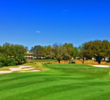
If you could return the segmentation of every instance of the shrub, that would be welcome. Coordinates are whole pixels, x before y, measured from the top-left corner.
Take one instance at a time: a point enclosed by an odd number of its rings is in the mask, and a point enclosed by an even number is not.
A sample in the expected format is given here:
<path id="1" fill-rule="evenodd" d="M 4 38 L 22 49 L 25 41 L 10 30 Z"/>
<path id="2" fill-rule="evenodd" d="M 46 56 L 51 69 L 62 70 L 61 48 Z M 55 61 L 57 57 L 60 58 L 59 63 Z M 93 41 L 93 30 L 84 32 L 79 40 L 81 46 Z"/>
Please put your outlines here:
<path id="1" fill-rule="evenodd" d="M 0 67 L 5 66 L 6 58 L 7 57 L 1 56 L 0 57 Z"/>
<path id="2" fill-rule="evenodd" d="M 2 61 L 1 63 L 0 61 L 0 67 L 4 66 L 3 65 Z"/>
<path id="3" fill-rule="evenodd" d="M 16 65 L 15 60 L 16 59 L 4 56 L 1 56 L 0 59 L 0 67 L 5 66 L 11 66 Z"/>
<path id="4" fill-rule="evenodd" d="M 15 60 L 14 58 L 10 58 L 8 57 L 6 61 L 6 66 L 11 66 L 16 65 Z"/>
<path id="5" fill-rule="evenodd" d="M 26 57 L 25 59 L 24 55 L 20 54 L 16 56 L 15 61 L 17 65 L 23 64 L 26 63 Z"/>
<path id="6" fill-rule="evenodd" d="M 0 67 L 5 66 L 11 66 L 18 65 L 26 63 L 26 59 L 25 59 L 24 55 L 20 55 L 22 54 L 18 55 L 17 54 L 16 58 L 13 58 L 5 56 L 1 55 L 3 56 L 0 56 Z"/>

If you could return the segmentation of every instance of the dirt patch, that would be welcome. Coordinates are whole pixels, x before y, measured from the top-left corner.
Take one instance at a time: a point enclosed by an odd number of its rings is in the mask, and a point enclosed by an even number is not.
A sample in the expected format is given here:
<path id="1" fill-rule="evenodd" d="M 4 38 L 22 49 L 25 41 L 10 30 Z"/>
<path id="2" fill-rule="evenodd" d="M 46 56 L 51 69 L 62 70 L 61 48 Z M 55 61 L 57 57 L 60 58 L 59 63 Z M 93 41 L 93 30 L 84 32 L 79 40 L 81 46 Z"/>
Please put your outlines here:
<path id="1" fill-rule="evenodd" d="M 94 65 L 98 65 L 98 62 L 97 62 L 93 60 L 86 60 L 85 59 L 84 64 Z M 81 60 L 75 60 L 75 63 L 78 64 L 83 64 Z M 102 61 L 101 63 L 102 65 L 106 65 L 108 63 L 106 61 Z"/>
<path id="2" fill-rule="evenodd" d="M 78 64 L 82 64 L 82 61 L 78 60 L 75 60 L 75 63 Z"/>

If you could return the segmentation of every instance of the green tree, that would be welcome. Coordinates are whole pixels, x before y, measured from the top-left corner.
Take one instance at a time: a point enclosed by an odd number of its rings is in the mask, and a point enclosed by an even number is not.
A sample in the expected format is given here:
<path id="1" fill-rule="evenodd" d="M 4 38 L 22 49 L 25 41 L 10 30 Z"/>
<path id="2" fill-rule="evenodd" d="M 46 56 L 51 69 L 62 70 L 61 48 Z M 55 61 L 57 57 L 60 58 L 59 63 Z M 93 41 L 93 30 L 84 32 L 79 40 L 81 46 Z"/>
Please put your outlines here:
<path id="1" fill-rule="evenodd" d="M 54 44 L 56 45 L 53 45 L 53 49 L 54 51 L 55 57 L 58 61 L 60 64 L 60 62 L 63 58 L 63 51 L 62 53 L 63 49 L 61 45 Z"/>
<path id="2" fill-rule="evenodd" d="M 74 48 L 72 43 L 65 43 L 65 45 L 64 43 L 62 47 L 63 49 L 62 48 L 63 55 L 63 59 L 68 60 L 70 60 L 74 55 Z"/>
<path id="3" fill-rule="evenodd" d="M 102 45 L 102 48 L 104 52 L 103 54 L 104 60 L 105 62 L 105 57 L 109 57 L 110 58 L 110 42 L 107 40 L 103 40 L 102 43 L 103 47 Z M 110 61 L 110 59 L 108 60 Z"/>
<path id="4" fill-rule="evenodd" d="M 82 63 L 84 64 L 84 58 L 86 54 L 85 50 L 84 49 L 84 44 L 83 44 L 78 47 L 79 51 L 79 57 L 83 59 Z"/>
<path id="5" fill-rule="evenodd" d="M 19 54 L 23 54 L 27 51 L 25 47 L 21 45 L 15 45 L 7 43 L 6 43 L 4 44 L 2 45 L 4 46 L 0 46 L 0 53 L 2 53 L 2 55 L 10 57 L 14 57 L 14 58 Z"/>
<path id="6" fill-rule="evenodd" d="M 3 43 L 2 50 L 3 50 L 2 53 L 3 55 L 8 56 L 9 56 L 10 52 L 9 48 L 10 50 L 10 44 L 9 43 L 5 43 L 4 45 Z"/>
<path id="7" fill-rule="evenodd" d="M 36 56 L 38 58 L 45 57 L 45 51 L 44 47 L 43 47 L 39 45 L 35 46 L 31 49 L 31 53 L 32 51 Z"/>
<path id="8" fill-rule="evenodd" d="M 107 44 L 105 43 L 102 42 L 104 41 L 94 40 L 96 41 L 92 41 L 84 43 L 81 48 L 80 53 L 81 55 L 82 53 L 83 57 L 85 57 L 90 58 L 95 57 L 97 62 L 100 64 L 102 59 L 102 58 L 106 56 L 106 52 L 105 47 L 107 47 Z"/>
<path id="9" fill-rule="evenodd" d="M 105 53 L 106 57 L 108 57 L 109 58 L 109 62 L 110 62 L 110 42 L 108 43 L 107 41 L 107 46 L 105 52 L 106 50 L 106 55 Z"/>
<path id="10" fill-rule="evenodd" d="M 10 57 L 11 56 L 12 56 L 16 57 L 18 54 L 23 55 L 25 54 L 27 50 L 26 49 L 24 46 L 20 45 L 11 45 L 10 49 L 11 53 Z"/>
<path id="11" fill-rule="evenodd" d="M 44 53 L 46 54 L 44 54 L 47 59 L 51 59 L 54 58 L 55 55 L 52 47 L 50 46 L 44 46 Z"/>
<path id="12" fill-rule="evenodd" d="M 22 59 L 23 56 L 24 58 L 24 53 L 27 51 L 25 47 L 21 45 L 15 45 L 7 43 L 6 43 L 4 44 L 2 45 L 4 46 L 0 46 L 0 66 L 7 66 L 16 65 L 17 63 L 16 64 L 15 60 L 18 55 L 22 55 L 22 57 L 19 57 L 19 60 L 22 60 L 22 62 L 24 61 L 25 63 L 25 59 Z M 21 64 L 22 64 L 22 63 L 18 63 Z"/>
<path id="13" fill-rule="evenodd" d="M 79 55 L 78 56 L 79 52 L 79 51 L 77 47 L 74 47 L 74 58 L 78 57 Z"/>
<path id="14" fill-rule="evenodd" d="M 16 64 L 18 65 L 26 63 L 26 59 L 23 54 L 18 54 L 15 59 Z"/>

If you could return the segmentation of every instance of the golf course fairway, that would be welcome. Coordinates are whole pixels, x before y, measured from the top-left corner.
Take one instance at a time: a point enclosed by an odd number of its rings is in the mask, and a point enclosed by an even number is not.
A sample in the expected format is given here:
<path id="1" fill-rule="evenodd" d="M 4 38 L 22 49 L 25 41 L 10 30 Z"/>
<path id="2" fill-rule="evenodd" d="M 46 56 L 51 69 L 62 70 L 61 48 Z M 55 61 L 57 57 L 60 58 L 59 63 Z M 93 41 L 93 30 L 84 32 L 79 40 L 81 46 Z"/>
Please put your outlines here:
<path id="1" fill-rule="evenodd" d="M 1 74 L 0 77 L 0 100 L 110 100 L 110 69 L 108 68 L 96 68 L 88 65 L 72 64 L 44 64 L 43 66 L 48 68 L 49 69 L 45 71 L 35 72 L 25 72 L 21 73 L 21 72 L 6 74 Z"/>

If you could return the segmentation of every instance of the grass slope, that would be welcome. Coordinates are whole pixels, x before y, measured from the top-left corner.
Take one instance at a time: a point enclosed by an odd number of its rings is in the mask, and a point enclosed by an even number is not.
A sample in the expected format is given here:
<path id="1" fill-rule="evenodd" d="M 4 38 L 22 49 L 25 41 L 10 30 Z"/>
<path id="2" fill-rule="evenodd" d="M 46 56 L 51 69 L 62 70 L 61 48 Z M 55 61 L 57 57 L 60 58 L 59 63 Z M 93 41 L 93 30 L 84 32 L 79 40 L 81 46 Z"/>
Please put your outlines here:
<path id="1" fill-rule="evenodd" d="M 44 66 L 51 70 L 41 72 L 37 72 L 19 73 L 15 73 L 0 75 L 0 100 L 110 100 L 110 75 L 109 71 L 110 72 L 109 68 L 95 68 L 88 65 L 68 64 L 45 64 Z"/>

